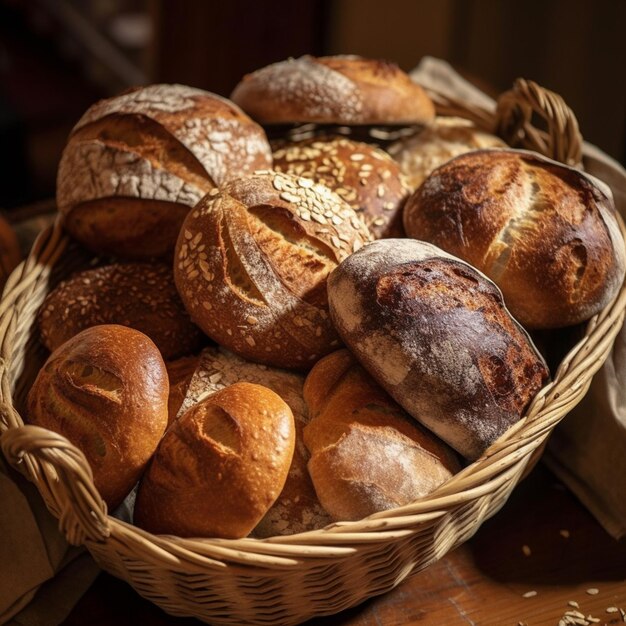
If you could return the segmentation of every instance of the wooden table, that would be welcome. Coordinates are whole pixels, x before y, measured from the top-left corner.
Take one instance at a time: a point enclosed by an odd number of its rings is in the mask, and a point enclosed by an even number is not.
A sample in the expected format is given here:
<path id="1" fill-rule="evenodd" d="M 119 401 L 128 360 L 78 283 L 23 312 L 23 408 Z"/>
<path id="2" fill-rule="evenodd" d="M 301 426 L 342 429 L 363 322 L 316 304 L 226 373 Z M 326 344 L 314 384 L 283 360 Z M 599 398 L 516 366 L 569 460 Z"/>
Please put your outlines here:
<path id="1" fill-rule="evenodd" d="M 485 523 L 471 540 L 429 568 L 412 576 L 392 592 L 334 616 L 310 620 L 306 626 L 403 626 L 412 624 L 449 626 L 473 624 L 480 626 L 557 626 L 568 610 L 599 619 L 598 624 L 626 624 L 626 592 L 626 540 L 618 542 L 609 537 L 577 500 L 540 464 L 517 488 L 501 511 Z M 102 573 L 65 622 L 63 626 L 197 626 L 200 621 L 171 617 L 138 595 L 127 584 Z M 579 618 L 578 624 L 589 623 Z"/>

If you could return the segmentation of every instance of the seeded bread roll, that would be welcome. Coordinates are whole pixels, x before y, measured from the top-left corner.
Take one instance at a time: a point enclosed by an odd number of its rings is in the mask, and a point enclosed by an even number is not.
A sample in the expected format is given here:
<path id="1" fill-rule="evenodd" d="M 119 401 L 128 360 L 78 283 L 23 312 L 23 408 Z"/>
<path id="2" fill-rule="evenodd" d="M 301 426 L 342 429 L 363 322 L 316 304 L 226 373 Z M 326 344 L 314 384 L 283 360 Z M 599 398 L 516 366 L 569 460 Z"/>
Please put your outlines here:
<path id="1" fill-rule="evenodd" d="M 470 153 L 458 157 L 437 169 L 408 201 L 404 213 L 405 228 L 409 236 L 431 242 L 469 262 L 492 279 L 502 290 L 507 306 L 516 319 L 529 328 L 553 328 L 577 324 L 589 318 L 607 306 L 622 285 L 626 266 L 624 244 L 617 222 L 612 198 L 590 178 L 577 170 L 559 164 L 534 153 L 509 150 L 490 150 Z"/>
<path id="2" fill-rule="evenodd" d="M 29 422 L 63 435 L 83 452 L 93 471 L 95 485 L 111 510 L 117 507 L 134 486 L 161 439 L 168 421 L 168 375 L 161 355 L 152 341 L 139 331 L 116 325 L 102 325 L 87 329 L 76 335 L 52 353 L 38 375 L 28 397 L 27 417 Z"/>
<path id="3" fill-rule="evenodd" d="M 170 388 L 168 399 L 168 426 L 175 420 L 187 395 L 192 379 L 200 361 L 200 356 L 189 356 L 177 359 L 173 361 L 166 362 Z"/>
<path id="4" fill-rule="evenodd" d="M 307 470 L 308 453 L 303 441 L 303 431 L 308 421 L 302 390 L 304 379 L 300 374 L 245 361 L 232 353 L 214 348 L 205 348 L 186 394 L 181 410 L 182 413 L 207 397 L 237 382 L 246 382 L 263 385 L 276 393 L 289 405 L 294 417 L 296 438 L 293 458 L 284 488 L 274 504 L 252 532 L 255 537 L 264 537 L 297 533 L 323 528 L 332 521 L 319 502 Z"/>
<path id="5" fill-rule="evenodd" d="M 21 260 L 22 256 L 18 240 L 15 232 L 9 223 L 0 215 L 0 293 L 12 271 L 17 267 Z"/>
<path id="6" fill-rule="evenodd" d="M 455 157 L 473 150 L 489 148 L 503 148 L 507 145 L 496 136 L 480 130 L 468 120 L 455 117 L 436 117 L 432 124 L 421 129 L 413 135 L 403 138 L 388 147 L 388 151 L 397 162 L 409 186 L 413 190 L 417 189 L 428 175 L 435 169 Z"/>
<path id="7" fill-rule="evenodd" d="M 304 439 L 311 456 L 308 467 L 320 501 L 335 521 L 357 520 L 380 511 L 407 504 L 431 492 L 461 468 L 453 452 L 430 432 L 422 428 L 391 399 L 355 360 L 348 350 L 340 350 L 325 357 L 317 363 L 306 378 L 304 396 L 311 420 L 305 429 Z"/>
<path id="8" fill-rule="evenodd" d="M 101 324 L 117 324 L 134 328 L 144 333 L 153 340 L 167 361 L 196 351 L 202 343 L 202 333 L 192 322 L 181 301 L 176 289 L 171 268 L 162 263 L 116 263 L 78 273 L 58 285 L 45 299 L 38 316 L 38 320 L 42 341 L 51 352 L 79 332 L 89 327 Z"/>
<path id="9" fill-rule="evenodd" d="M 522 416 L 529 403 L 548 378 L 547 367 L 528 336 L 505 308 L 500 291 L 493 283 L 468 264 L 427 243 L 405 239 L 387 239 L 370 244 L 344 261 L 329 277 L 328 288 L 331 316 L 340 335 L 361 363 L 378 382 L 407 412 L 468 459 L 475 460 L 492 443 Z"/>
<path id="10" fill-rule="evenodd" d="M 59 210 L 65 217 L 65 228 L 92 251 L 136 258 L 164 255 L 172 250 L 185 215 L 207 192 L 232 178 L 271 166 L 271 151 L 263 130 L 231 102 L 214 94 L 182 85 L 159 84 L 135 89 L 116 97 L 101 101 L 90 107 L 73 129 L 60 162 L 57 183 L 57 201 Z"/>
<path id="11" fill-rule="evenodd" d="M 152 533 L 164 533 L 182 536 L 237 538 L 246 537 L 275 501 L 284 486 L 294 449 L 294 427 L 293 416 L 287 404 L 274 392 L 260 385 L 237 383 L 208 397 L 184 413 L 166 433 L 149 468 L 141 482 L 134 511 L 134 522 Z"/>
<path id="12" fill-rule="evenodd" d="M 394 64 L 384 61 L 367 59 L 353 55 L 321 57 L 317 58 L 307 55 L 267 66 L 245 76 L 231 94 L 231 99 L 256 120 L 263 123 L 313 122 L 339 124 L 360 124 L 429 123 L 434 117 L 434 105 L 423 89 L 411 80 L 409 76 Z"/>
<path id="13" fill-rule="evenodd" d="M 282 144 L 273 154 L 274 169 L 288 174 L 309 178 L 328 187 L 352 207 L 363 220 L 375 238 L 396 237 L 403 235 L 401 210 L 408 195 L 408 188 L 405 184 L 397 164 L 383 151 L 367 144 L 340 137 L 326 137 Z"/>
<path id="14" fill-rule="evenodd" d="M 367 229 L 355 212 L 334 193 L 308 179 L 267 171 L 227 183 L 220 191 L 211 192 L 186 218 L 177 243 L 175 258 L 175 281 L 182 299 L 194 322 L 217 343 L 247 359 L 281 367 L 305 368 L 339 345 L 339 339 L 328 316 L 326 276 L 341 260 L 362 246 L 369 237 Z"/>

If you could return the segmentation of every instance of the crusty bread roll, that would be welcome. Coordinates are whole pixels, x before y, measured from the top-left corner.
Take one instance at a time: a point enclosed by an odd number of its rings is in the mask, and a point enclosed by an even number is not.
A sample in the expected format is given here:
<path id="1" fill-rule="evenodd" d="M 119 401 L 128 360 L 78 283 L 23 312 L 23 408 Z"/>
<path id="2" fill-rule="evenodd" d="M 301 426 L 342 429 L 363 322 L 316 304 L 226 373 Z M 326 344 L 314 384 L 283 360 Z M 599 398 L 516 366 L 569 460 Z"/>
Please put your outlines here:
<path id="1" fill-rule="evenodd" d="M 304 379 L 302 375 L 292 372 L 246 361 L 229 352 L 215 348 L 206 348 L 202 353 L 199 364 L 194 373 L 181 408 L 182 413 L 209 396 L 237 382 L 247 382 L 264 386 L 275 392 L 288 404 L 294 416 L 296 441 L 293 458 L 285 485 L 276 501 L 252 532 L 254 537 L 263 537 L 293 534 L 322 528 L 332 521 L 319 502 L 307 470 L 309 455 L 303 440 L 303 431 L 308 421 L 302 390 Z"/>
<path id="2" fill-rule="evenodd" d="M 167 370 L 169 381 L 168 412 L 168 426 L 175 420 L 185 399 L 195 372 L 201 359 L 198 355 L 184 357 L 171 361 L 165 363 Z"/>
<path id="3" fill-rule="evenodd" d="M 360 519 L 376 512 L 407 504 L 429 493 L 461 468 L 454 454 L 444 443 L 409 417 L 378 385 L 356 361 L 349 351 L 344 349 L 328 355 L 317 363 L 306 378 L 304 396 L 311 420 L 305 429 L 304 439 L 311 455 L 308 467 L 321 503 L 336 521 Z"/>
<path id="4" fill-rule="evenodd" d="M 93 471 L 95 485 L 111 510 L 119 505 L 135 484 L 162 437 L 168 421 L 168 376 L 162 357 L 153 342 L 139 331 L 118 325 L 102 325 L 89 328 L 76 335 L 52 353 L 38 375 L 28 397 L 27 418 L 29 422 L 62 434 L 83 452 Z"/>
<path id="5" fill-rule="evenodd" d="M 362 246 L 369 237 L 367 229 L 355 212 L 334 193 L 310 180 L 269 171 L 229 182 L 219 191 L 211 192 L 186 218 L 176 246 L 174 271 L 177 288 L 194 322 L 217 343 L 248 359 L 282 367 L 305 368 L 338 345 L 339 340 L 328 316 L 326 276 L 345 257 Z"/>
<path id="6" fill-rule="evenodd" d="M 262 123 L 316 122 L 321 123 L 356 124 L 429 123 L 434 117 L 434 105 L 423 89 L 411 80 L 409 76 L 394 64 L 384 61 L 367 59 L 353 55 L 321 57 L 317 58 L 307 55 L 296 59 L 290 59 L 264 67 L 244 77 L 231 94 L 231 99 L 256 120 Z"/>
<path id="7" fill-rule="evenodd" d="M 57 183 L 57 203 L 68 231 L 93 251 L 135 258 L 163 255 L 171 251 L 186 213 L 207 192 L 229 179 L 271 166 L 271 151 L 263 130 L 230 101 L 205 91 L 180 85 L 159 84 L 135 89 L 113 98 L 101 101 L 90 107 L 73 129 L 60 162 Z"/>
<path id="8" fill-rule="evenodd" d="M 340 335 L 361 363 L 387 392 L 411 415 L 467 458 L 473 460 L 522 416 L 526 407 L 548 377 L 547 367 L 526 333 L 505 308 L 500 291 L 490 280 L 466 263 L 427 243 L 405 239 L 387 239 L 371 243 L 344 261 L 329 277 L 328 288 L 331 316 Z"/>
<path id="9" fill-rule="evenodd" d="M 151 532 L 173 534 L 184 537 L 195 536 L 241 538 L 249 533 L 272 505 L 284 486 L 293 453 L 295 436 L 293 416 L 287 404 L 274 392 L 260 385 L 237 383 L 210 396 L 194 406 L 177 419 L 161 441 L 156 454 L 140 484 L 134 511 L 134 523 Z"/>
<path id="10" fill-rule="evenodd" d="M 389 146 L 387 150 L 398 163 L 410 188 L 414 191 L 433 170 L 455 157 L 464 153 L 478 149 L 507 147 L 505 143 L 496 136 L 481 130 L 468 120 L 456 117 L 436 117 L 433 123 L 420 129 L 415 134 L 401 139 Z"/>
<path id="11" fill-rule="evenodd" d="M 85 328 L 101 324 L 118 324 L 139 330 L 152 339 L 166 360 L 189 354 L 199 349 L 202 342 L 202 333 L 192 322 L 181 301 L 175 286 L 171 267 L 161 263 L 117 263 L 79 272 L 61 283 L 48 294 L 39 312 L 38 321 L 42 342 L 51 351 Z"/>
<path id="12" fill-rule="evenodd" d="M 341 137 L 324 137 L 280 144 L 273 154 L 274 169 L 288 174 L 309 178 L 326 186 L 337 194 L 359 214 L 375 238 L 398 237 L 403 235 L 401 211 L 409 190 L 405 184 L 398 165 L 383 151 L 373 146 Z"/>
<path id="13" fill-rule="evenodd" d="M 490 277 L 502 290 L 507 306 L 518 321 L 529 328 L 553 328 L 577 324 L 602 310 L 616 294 L 623 281 L 626 266 L 624 244 L 617 222 L 612 199 L 596 183 L 579 171 L 559 164 L 533 153 L 509 150 L 491 150 L 469 153 L 456 158 L 436 170 L 407 202 L 404 214 L 405 229 L 409 236 L 428 241 L 469 262 Z"/>
<path id="14" fill-rule="evenodd" d="M 15 232 L 9 223 L 0 215 L 0 293 L 9 276 L 21 261 L 22 256 L 18 240 Z"/>

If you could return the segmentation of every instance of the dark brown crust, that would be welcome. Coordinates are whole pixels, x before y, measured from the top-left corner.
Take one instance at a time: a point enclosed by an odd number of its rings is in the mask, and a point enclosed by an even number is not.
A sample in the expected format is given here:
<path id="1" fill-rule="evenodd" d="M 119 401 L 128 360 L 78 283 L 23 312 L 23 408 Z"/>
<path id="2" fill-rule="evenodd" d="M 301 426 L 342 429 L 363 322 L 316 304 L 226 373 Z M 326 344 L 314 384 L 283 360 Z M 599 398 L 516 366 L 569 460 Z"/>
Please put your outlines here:
<path id="1" fill-rule="evenodd" d="M 544 161 L 527 153 L 501 150 L 472 152 L 453 159 L 433 172 L 406 204 L 403 222 L 408 235 L 434 244 L 474 265 L 498 284 L 513 315 L 528 328 L 550 328 L 572 325 L 587 319 L 605 307 L 618 290 L 624 278 L 624 244 L 618 230 L 613 203 L 590 180 L 574 170 Z"/>

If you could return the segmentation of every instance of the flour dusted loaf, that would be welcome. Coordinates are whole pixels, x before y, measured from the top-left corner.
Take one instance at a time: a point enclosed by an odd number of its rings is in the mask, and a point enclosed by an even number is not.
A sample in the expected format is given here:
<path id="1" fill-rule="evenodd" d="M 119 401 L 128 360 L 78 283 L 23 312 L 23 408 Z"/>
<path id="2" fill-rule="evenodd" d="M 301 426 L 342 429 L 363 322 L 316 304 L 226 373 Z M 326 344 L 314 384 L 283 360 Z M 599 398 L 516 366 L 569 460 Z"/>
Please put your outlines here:
<path id="1" fill-rule="evenodd" d="M 274 170 L 311 179 L 328 187 L 350 205 L 365 222 L 374 238 L 398 237 L 403 235 L 402 218 L 402 208 L 409 192 L 399 167 L 385 152 L 373 146 L 345 138 L 328 136 L 313 138 L 296 142 L 283 143 L 273 152 Z"/>
<path id="2" fill-rule="evenodd" d="M 200 360 L 199 356 L 194 355 L 179 358 L 173 361 L 168 361 L 165 363 L 167 370 L 169 381 L 168 412 L 168 426 L 176 419 L 186 397 L 195 372 L 199 364 Z"/>
<path id="3" fill-rule="evenodd" d="M 358 124 L 429 123 L 434 117 L 434 105 L 423 89 L 395 64 L 384 61 L 368 59 L 353 55 L 317 57 L 307 55 L 296 59 L 291 59 L 264 67 L 244 77 L 231 94 L 231 99 L 252 117 L 262 123 L 316 122 L 321 123 Z"/>
<path id="4" fill-rule="evenodd" d="M 181 224 L 186 214 L 207 192 L 231 178 L 271 166 L 271 151 L 263 130 L 230 101 L 211 93 L 182 85 L 157 84 L 132 90 L 116 97 L 101 101 L 90 107 L 73 129 L 60 162 L 57 181 L 57 204 L 67 230 L 93 251 L 133 258 L 145 258 L 171 252 Z"/>
<path id="5" fill-rule="evenodd" d="M 38 375 L 28 397 L 27 421 L 63 435 L 83 452 L 93 471 L 95 485 L 111 510 L 119 505 L 136 483 L 164 433 L 168 419 L 168 375 L 159 351 L 151 340 L 139 331 L 118 325 L 101 325 L 86 329 L 73 337 L 52 353 Z"/>
<path id="6" fill-rule="evenodd" d="M 350 352 L 344 349 L 330 354 L 318 362 L 307 376 L 304 388 L 304 396 L 311 420 L 305 429 L 305 442 L 311 454 L 308 467 L 321 503 L 336 521 L 361 519 L 373 513 L 408 504 L 429 493 L 461 468 L 452 450 L 429 431 L 421 427 L 397 405 L 356 361 Z"/>
<path id="7" fill-rule="evenodd" d="M 409 186 L 413 190 L 417 189 L 428 175 L 436 168 L 457 156 L 470 151 L 488 148 L 503 148 L 507 145 L 496 136 L 481 130 L 468 120 L 456 117 L 436 117 L 433 123 L 420 129 L 413 135 L 401 139 L 389 146 L 387 150 L 397 162 Z"/>
<path id="8" fill-rule="evenodd" d="M 101 324 L 117 324 L 131 327 L 142 332 L 152 339 L 167 361 L 196 351 L 202 343 L 202 333 L 192 322 L 182 303 L 175 287 L 171 266 L 161 263 L 137 263 L 116 263 L 77 273 L 61 283 L 46 297 L 38 315 L 38 321 L 42 342 L 51 351 L 85 328 Z"/>
<path id="9" fill-rule="evenodd" d="M 388 239 L 371 243 L 344 261 L 329 277 L 328 287 L 331 316 L 342 338 L 361 363 L 387 392 L 411 415 L 468 459 L 477 459 L 487 447 L 522 416 L 526 407 L 548 377 L 547 367 L 526 333 L 504 307 L 501 292 L 493 283 L 468 264 L 427 243 L 406 239 Z"/>
<path id="10" fill-rule="evenodd" d="M 287 404 L 274 392 L 262 386 L 248 383 L 236 383 L 208 397 L 188 410 L 174 422 L 159 445 L 157 452 L 140 484 L 134 511 L 134 523 L 151 532 L 173 534 L 180 536 L 239 538 L 246 536 L 266 513 L 279 495 L 286 480 L 293 453 L 295 436 L 293 416 Z"/>
<path id="11" fill-rule="evenodd" d="M 185 219 L 176 247 L 174 271 L 177 288 L 194 322 L 219 344 L 248 359 L 281 367 L 306 368 L 339 345 L 339 339 L 328 315 L 326 276 L 339 262 L 364 244 L 371 237 L 364 224 L 352 209 L 334 193 L 310 180 L 269 171 L 230 182 L 206 196 Z"/>
<path id="12" fill-rule="evenodd" d="M 577 170 L 564 166 L 533 153 L 509 150 L 491 150 L 469 153 L 456 158 L 434 171 L 407 203 L 404 214 L 405 229 L 409 236 L 428 241 L 469 262 L 490 277 L 502 290 L 507 306 L 518 321 L 530 328 L 553 328 L 576 324 L 601 311 L 616 294 L 624 279 L 625 267 L 624 241 L 619 230 L 612 198 L 593 180 Z"/>

